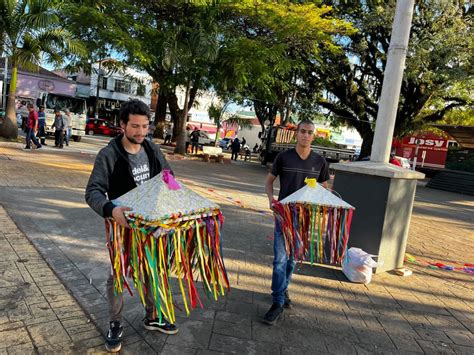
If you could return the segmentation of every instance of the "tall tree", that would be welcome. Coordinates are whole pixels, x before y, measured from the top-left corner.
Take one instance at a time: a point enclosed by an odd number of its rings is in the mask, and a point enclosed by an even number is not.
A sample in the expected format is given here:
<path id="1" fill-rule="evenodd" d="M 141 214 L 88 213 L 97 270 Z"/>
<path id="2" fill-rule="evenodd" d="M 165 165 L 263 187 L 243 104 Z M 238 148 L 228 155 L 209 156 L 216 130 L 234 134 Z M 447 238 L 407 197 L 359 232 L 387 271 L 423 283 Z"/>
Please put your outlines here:
<path id="1" fill-rule="evenodd" d="M 426 1 L 416 2 L 406 63 L 406 67 L 402 84 L 395 130 L 395 136 L 401 136 L 427 123 L 438 121 L 453 108 L 469 106 L 472 96 L 472 85 L 474 41 L 472 34 L 472 4 L 455 1 Z M 370 155 L 383 79 L 390 39 L 391 29 L 396 1 L 360 1 L 355 2 L 326 1 L 332 4 L 340 17 L 353 23 L 359 31 L 340 41 L 346 51 L 342 53 L 324 52 L 322 64 L 316 66 L 311 70 L 315 73 L 314 80 L 324 88 L 323 94 L 314 99 L 316 104 L 330 112 L 334 121 L 355 128 L 363 138 L 361 157 Z"/>
<path id="2" fill-rule="evenodd" d="M 307 80 L 306 76 L 312 74 L 306 70 L 308 63 L 315 65 L 320 61 L 321 53 L 327 51 L 332 52 L 337 51 L 335 36 L 351 33 L 351 26 L 347 23 L 331 16 L 331 7 L 317 6 L 314 2 L 270 1 L 249 1 L 245 0 L 228 6 L 228 10 L 222 20 L 222 25 L 229 34 L 224 41 L 219 63 L 221 64 L 216 73 L 220 81 L 219 90 L 233 93 L 242 100 L 252 102 L 263 131 L 265 122 L 273 123 L 278 112 L 284 125 L 303 97 L 299 93 L 299 85 Z"/>
<path id="3" fill-rule="evenodd" d="M 77 53 L 82 53 L 84 47 L 71 34 L 68 30 L 64 29 L 60 19 L 61 2 L 52 0 L 0 0 L 0 11 L 2 15 L 0 19 L 0 48 L 3 48 L 11 64 L 11 75 L 6 114 L 0 131 L 0 135 L 9 138 L 16 138 L 18 134 L 18 129 L 16 121 L 15 101 L 18 67 L 36 71 L 41 61 L 58 64 L 62 63 L 67 55 Z"/>
<path id="4" fill-rule="evenodd" d="M 118 51 L 123 53 L 128 63 L 144 70 L 159 84 L 159 117 L 163 122 L 166 111 L 166 104 L 168 105 L 178 138 L 175 152 L 185 154 L 185 129 L 188 113 L 193 104 L 199 90 L 208 88 L 211 84 L 208 80 L 210 65 L 217 56 L 219 32 L 216 20 L 217 16 L 218 4 L 214 0 L 192 2 L 185 0 L 150 2 L 117 0 L 107 2 L 104 12 L 109 16 L 107 27 L 112 35 L 110 41 Z M 177 88 L 182 88 L 184 92 L 184 103 L 180 106 Z"/>

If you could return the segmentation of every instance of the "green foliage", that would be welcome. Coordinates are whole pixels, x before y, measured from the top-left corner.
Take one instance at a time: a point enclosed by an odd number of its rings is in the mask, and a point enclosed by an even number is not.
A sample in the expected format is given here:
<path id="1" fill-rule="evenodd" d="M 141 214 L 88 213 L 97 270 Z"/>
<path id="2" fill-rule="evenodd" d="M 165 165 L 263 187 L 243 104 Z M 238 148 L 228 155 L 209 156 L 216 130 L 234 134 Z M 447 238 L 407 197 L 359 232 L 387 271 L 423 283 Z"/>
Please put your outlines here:
<path id="1" fill-rule="evenodd" d="M 84 54 L 84 46 L 67 29 L 63 28 L 63 24 L 60 20 L 63 2 L 51 0 L 0 0 L 0 44 L 10 61 L 12 69 L 9 97 L 7 105 L 7 115 L 4 120 L 0 134 L 6 137 L 13 138 L 17 136 L 17 129 L 15 115 L 15 104 L 16 76 L 19 67 L 33 71 L 38 70 L 38 66 L 42 61 L 58 65 L 62 64 L 67 56 Z"/>
<path id="2" fill-rule="evenodd" d="M 453 1 L 416 1 L 405 71 L 403 79 L 395 129 L 395 136 L 402 136 L 427 124 L 441 120 L 450 111 L 458 107 L 467 107 L 472 104 L 472 81 L 473 67 L 472 4 Z M 350 21 L 359 30 L 342 41 L 344 53 L 335 54 L 330 52 L 323 53 L 323 61 L 312 69 L 316 74 L 314 82 L 324 87 L 325 91 L 315 100 L 319 106 L 330 112 L 334 121 L 356 128 L 364 139 L 361 156 L 370 155 L 375 123 L 385 68 L 396 1 L 360 1 L 348 2 L 324 1 L 329 4 L 336 4 L 334 8 L 340 18 Z M 307 89 L 311 94 L 311 85 Z"/>
<path id="3" fill-rule="evenodd" d="M 254 104 L 257 116 L 262 126 L 267 119 L 272 124 L 278 110 L 283 121 L 287 121 L 303 99 L 298 93 L 301 82 L 305 82 L 311 73 L 305 69 L 309 63 L 319 63 L 321 52 L 339 52 L 334 36 L 351 33 L 351 27 L 348 23 L 331 17 L 331 7 L 319 7 L 310 2 L 298 3 L 286 1 L 239 1 L 225 7 L 221 25 L 227 35 L 223 39 L 221 51 L 213 79 L 219 92 L 229 92 L 235 96 L 235 100 L 250 101 Z"/>

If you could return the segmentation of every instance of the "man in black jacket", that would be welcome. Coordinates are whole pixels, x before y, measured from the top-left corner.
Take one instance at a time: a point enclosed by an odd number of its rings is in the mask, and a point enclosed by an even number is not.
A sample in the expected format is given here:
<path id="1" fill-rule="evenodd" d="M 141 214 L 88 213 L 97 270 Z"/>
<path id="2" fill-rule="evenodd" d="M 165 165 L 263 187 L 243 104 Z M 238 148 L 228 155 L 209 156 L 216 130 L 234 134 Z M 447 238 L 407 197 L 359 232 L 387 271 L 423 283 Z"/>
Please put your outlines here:
<path id="1" fill-rule="evenodd" d="M 119 116 L 124 134 L 117 137 L 98 153 L 89 181 L 86 188 L 85 198 L 90 207 L 101 216 L 105 218 L 113 217 L 117 224 L 129 228 L 124 213 L 131 209 L 127 207 L 114 205 L 112 200 L 117 198 L 158 174 L 165 169 L 170 169 L 169 165 L 159 147 L 145 138 L 148 132 L 150 112 L 146 104 L 138 100 L 132 100 L 122 105 Z M 121 348 L 121 341 L 123 330 L 121 323 L 121 314 L 123 307 L 123 301 L 122 294 L 114 294 L 113 278 L 110 274 L 107 284 L 107 296 L 109 305 L 110 327 L 106 337 L 106 349 L 111 352 L 118 352 Z M 157 318 L 151 292 L 147 292 L 146 303 L 146 317 L 144 321 L 144 327 L 148 330 L 157 330 L 166 334 L 176 334 L 178 330 L 176 326 L 164 320 L 160 323 Z"/>

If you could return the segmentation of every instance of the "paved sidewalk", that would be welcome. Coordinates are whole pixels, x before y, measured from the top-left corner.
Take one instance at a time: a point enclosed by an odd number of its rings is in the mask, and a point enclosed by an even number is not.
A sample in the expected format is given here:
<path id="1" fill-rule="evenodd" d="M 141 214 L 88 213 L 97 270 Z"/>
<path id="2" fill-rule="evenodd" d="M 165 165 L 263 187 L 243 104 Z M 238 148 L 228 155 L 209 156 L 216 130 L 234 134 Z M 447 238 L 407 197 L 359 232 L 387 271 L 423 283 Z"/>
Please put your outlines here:
<path id="1" fill-rule="evenodd" d="M 91 348 L 103 343 L 103 338 L 87 315 L 63 285 L 35 248 L 9 217 L 4 208 L 0 206 L 0 253 L 2 257 L 0 265 L 0 354 L 61 353 L 73 353 L 80 350 Z"/>
<path id="2" fill-rule="evenodd" d="M 272 220 L 262 186 L 266 170 L 257 165 L 240 162 L 228 164 L 212 164 L 195 161 L 171 161 L 177 177 L 193 189 L 219 203 L 226 218 L 224 229 L 224 250 L 232 291 L 218 302 L 206 301 L 204 310 L 196 309 L 188 319 L 181 311 L 178 316 L 179 334 L 173 337 L 146 331 L 142 327 L 143 310 L 137 299 L 126 296 L 124 353 L 144 352 L 205 354 L 210 353 L 328 353 L 351 354 L 382 353 L 447 353 L 474 354 L 474 296 L 472 275 L 436 270 L 408 264 L 414 272 L 413 276 L 405 278 L 388 273 L 374 275 L 372 283 L 367 286 L 349 283 L 338 269 L 300 264 L 289 289 L 296 307 L 285 312 L 282 320 L 274 328 L 263 325 L 260 320 L 272 301 L 269 295 L 272 257 Z M 14 221 L 35 245 L 69 290 L 104 333 L 108 322 L 104 293 L 109 263 L 104 244 L 103 222 L 84 203 L 84 190 L 95 156 L 86 154 L 62 153 L 52 150 L 24 152 L 13 145 L 0 145 L 0 200 Z M 474 198 L 420 187 L 417 191 L 407 251 L 419 259 L 434 262 L 474 262 L 473 246 L 474 236 Z M 93 347 L 84 344 L 83 352 Z"/>

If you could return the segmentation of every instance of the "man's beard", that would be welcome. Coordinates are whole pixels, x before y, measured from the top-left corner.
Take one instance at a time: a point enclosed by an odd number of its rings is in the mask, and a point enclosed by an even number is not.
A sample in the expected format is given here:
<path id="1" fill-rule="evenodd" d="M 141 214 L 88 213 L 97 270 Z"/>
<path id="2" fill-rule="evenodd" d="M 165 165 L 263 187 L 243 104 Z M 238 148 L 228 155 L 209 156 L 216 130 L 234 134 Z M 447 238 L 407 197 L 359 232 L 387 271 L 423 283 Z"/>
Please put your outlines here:
<path id="1" fill-rule="evenodd" d="M 125 134 L 126 139 L 130 142 L 134 144 L 141 144 L 143 141 L 144 137 L 143 136 L 141 141 L 137 141 L 133 136 L 129 136 Z"/>

